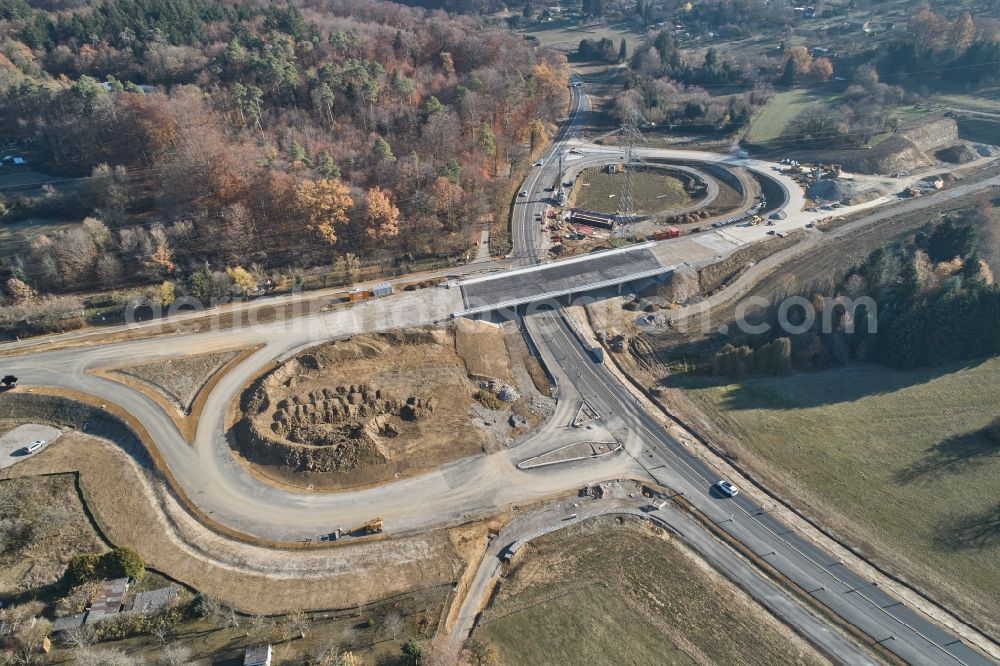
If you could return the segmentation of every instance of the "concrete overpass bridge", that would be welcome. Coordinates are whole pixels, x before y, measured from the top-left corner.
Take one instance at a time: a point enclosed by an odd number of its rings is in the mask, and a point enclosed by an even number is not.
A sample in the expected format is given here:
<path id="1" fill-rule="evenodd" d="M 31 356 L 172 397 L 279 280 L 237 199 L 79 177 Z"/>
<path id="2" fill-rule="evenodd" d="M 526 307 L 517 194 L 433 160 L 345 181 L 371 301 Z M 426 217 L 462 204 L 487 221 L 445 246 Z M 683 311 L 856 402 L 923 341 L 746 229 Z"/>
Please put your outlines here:
<path id="1" fill-rule="evenodd" d="M 656 251 L 658 243 L 648 242 L 637 245 L 575 257 L 557 262 L 530 266 L 498 274 L 469 279 L 459 283 L 464 309 L 454 313 L 453 317 L 482 315 L 498 311 L 515 309 L 519 306 L 615 288 L 621 293 L 623 284 L 663 279 L 677 267 L 677 263 L 664 263 Z"/>

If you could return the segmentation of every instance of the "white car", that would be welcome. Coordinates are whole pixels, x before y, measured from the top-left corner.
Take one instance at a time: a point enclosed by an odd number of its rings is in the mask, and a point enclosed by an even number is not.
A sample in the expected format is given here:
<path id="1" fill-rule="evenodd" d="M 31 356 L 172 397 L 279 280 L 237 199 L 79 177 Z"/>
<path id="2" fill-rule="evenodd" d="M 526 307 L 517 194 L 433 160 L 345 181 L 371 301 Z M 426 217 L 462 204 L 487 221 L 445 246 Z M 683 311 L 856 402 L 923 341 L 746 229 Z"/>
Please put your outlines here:
<path id="1" fill-rule="evenodd" d="M 735 497 L 739 492 L 735 485 L 728 481 L 724 480 L 720 480 L 714 486 L 722 493 L 729 497 Z"/>
<path id="2" fill-rule="evenodd" d="M 543 166 L 544 162 L 541 160 L 540 160 L 533 163 L 533 167 L 539 167 Z"/>
<path id="3" fill-rule="evenodd" d="M 521 197 L 527 197 L 528 193 L 527 190 L 523 190 L 521 191 L 520 191 L 518 196 Z"/>
<path id="4" fill-rule="evenodd" d="M 24 447 L 25 454 L 32 454 L 40 450 L 46 443 L 44 440 L 36 440 Z"/>

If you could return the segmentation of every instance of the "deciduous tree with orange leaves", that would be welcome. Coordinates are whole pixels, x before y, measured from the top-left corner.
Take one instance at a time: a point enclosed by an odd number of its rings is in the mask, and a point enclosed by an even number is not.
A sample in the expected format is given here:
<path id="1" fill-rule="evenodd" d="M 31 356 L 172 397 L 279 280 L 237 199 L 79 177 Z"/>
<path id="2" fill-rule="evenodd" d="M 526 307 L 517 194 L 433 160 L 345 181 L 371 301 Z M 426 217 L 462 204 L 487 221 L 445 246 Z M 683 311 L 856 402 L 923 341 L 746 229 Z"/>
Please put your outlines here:
<path id="1" fill-rule="evenodd" d="M 400 212 L 393 203 L 388 193 L 379 187 L 371 187 L 367 193 L 367 206 L 365 214 L 365 220 L 366 224 L 365 233 L 369 241 L 386 241 L 399 235 L 399 229 L 398 224 Z"/>
<path id="2" fill-rule="evenodd" d="M 328 244 L 333 245 L 337 240 L 337 227 L 347 222 L 347 212 L 355 205 L 349 190 L 339 179 L 317 179 L 304 181 L 295 187 L 295 205 L 305 219 L 307 229 L 315 234 Z"/>

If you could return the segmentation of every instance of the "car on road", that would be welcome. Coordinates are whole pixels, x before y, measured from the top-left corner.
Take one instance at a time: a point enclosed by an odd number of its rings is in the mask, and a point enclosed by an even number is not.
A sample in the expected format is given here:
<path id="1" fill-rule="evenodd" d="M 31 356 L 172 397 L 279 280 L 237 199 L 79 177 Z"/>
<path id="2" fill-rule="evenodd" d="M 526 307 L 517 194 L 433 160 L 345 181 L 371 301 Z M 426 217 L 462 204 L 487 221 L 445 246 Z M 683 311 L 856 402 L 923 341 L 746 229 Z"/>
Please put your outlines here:
<path id="1" fill-rule="evenodd" d="M 539 160 L 533 163 L 533 167 L 539 167 L 543 166 L 544 162 L 545 161 Z"/>
<path id="2" fill-rule="evenodd" d="M 735 497 L 739 492 L 735 485 L 728 481 L 724 480 L 720 480 L 713 485 L 723 494 L 729 497 Z"/>
<path id="3" fill-rule="evenodd" d="M 527 190 L 523 190 L 521 191 L 520 191 L 518 196 L 521 197 L 527 197 L 528 193 Z"/>
<path id="4" fill-rule="evenodd" d="M 27 445 L 23 449 L 24 453 L 29 455 L 34 453 L 38 451 L 47 443 L 43 440 L 35 440 Z"/>
<path id="5" fill-rule="evenodd" d="M 569 150 L 569 153 L 573 154 L 582 155 L 583 153 L 582 149 L 577 148 L 573 148 Z"/>
<path id="6" fill-rule="evenodd" d="M 575 88 L 575 87 L 579 87 L 582 85 L 581 82 L 577 81 L 573 81 L 575 82 L 572 82 L 571 86 Z"/>

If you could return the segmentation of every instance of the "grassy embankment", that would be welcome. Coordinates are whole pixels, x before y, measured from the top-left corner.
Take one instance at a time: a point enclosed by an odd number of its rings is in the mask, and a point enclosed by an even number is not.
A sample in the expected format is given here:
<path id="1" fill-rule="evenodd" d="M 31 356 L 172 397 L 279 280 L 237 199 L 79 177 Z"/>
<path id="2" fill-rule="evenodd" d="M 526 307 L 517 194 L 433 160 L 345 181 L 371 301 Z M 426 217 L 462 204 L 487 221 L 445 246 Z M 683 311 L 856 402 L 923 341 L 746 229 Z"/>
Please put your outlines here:
<path id="1" fill-rule="evenodd" d="M 823 661 L 814 651 L 713 570 L 677 540 L 629 518 L 623 526 L 613 518 L 601 518 L 539 538 L 524 550 L 475 636 L 498 646 L 504 664 L 554 665 L 559 664 L 651 664 L 674 665 L 710 662 L 754 664 L 795 663 L 819 663 Z"/>
<path id="2" fill-rule="evenodd" d="M 1000 500 L 1000 447 L 983 430 L 1000 412 L 1000 358 L 977 362 L 908 371 L 866 366 L 784 377 L 748 379 L 740 383 L 717 385 L 704 378 L 684 380 L 680 384 L 708 415 L 742 442 L 741 460 L 815 515 L 826 518 L 848 539 L 863 546 L 914 581 L 966 609 L 985 623 L 1000 626 Z"/>

